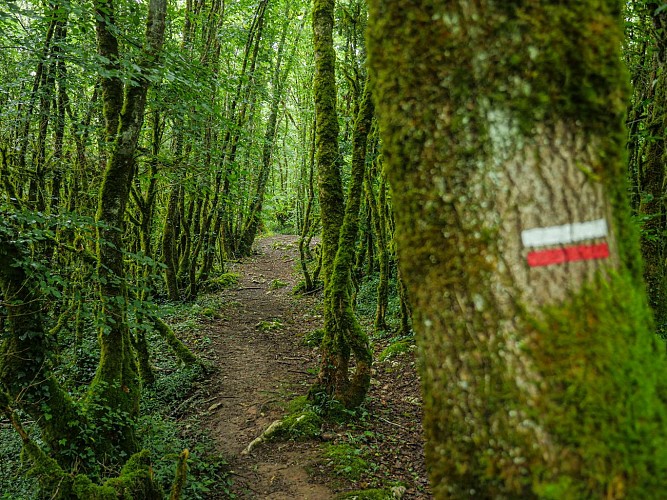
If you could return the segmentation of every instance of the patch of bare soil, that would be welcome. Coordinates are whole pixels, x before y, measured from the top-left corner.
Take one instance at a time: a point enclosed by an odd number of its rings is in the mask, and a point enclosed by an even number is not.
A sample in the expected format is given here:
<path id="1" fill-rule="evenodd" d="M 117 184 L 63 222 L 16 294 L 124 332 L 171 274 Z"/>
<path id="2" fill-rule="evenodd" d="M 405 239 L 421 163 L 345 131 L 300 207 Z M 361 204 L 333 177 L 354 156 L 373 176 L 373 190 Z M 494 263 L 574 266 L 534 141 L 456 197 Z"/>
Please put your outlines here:
<path id="1" fill-rule="evenodd" d="M 212 361 L 217 368 L 198 399 L 202 402 L 200 419 L 232 467 L 234 478 L 233 492 L 239 499 L 306 500 L 325 500 L 334 498 L 337 492 L 374 487 L 400 482 L 407 487 L 403 498 L 430 498 L 426 485 L 421 432 L 421 400 L 411 355 L 376 365 L 373 383 L 366 408 L 367 416 L 353 423 L 331 426 L 324 430 L 328 440 L 334 443 L 351 441 L 362 447 L 370 465 L 360 479 L 354 482 L 337 475 L 322 453 L 323 442 L 270 442 L 259 445 L 248 455 L 241 455 L 242 450 L 273 422 L 285 415 L 285 403 L 307 391 L 318 363 L 316 350 L 306 347 L 303 342 L 303 335 L 323 325 L 317 304 L 322 298 L 314 296 L 295 297 L 291 291 L 300 278 L 295 269 L 298 259 L 298 238 L 280 235 L 257 240 L 255 255 L 230 266 L 230 271 L 240 274 L 239 285 L 223 292 L 224 309 L 220 312 L 223 317 L 204 326 L 212 343 Z M 225 494 L 219 493 L 211 498 L 225 498 Z M 383 348 L 380 341 L 375 350 Z"/>

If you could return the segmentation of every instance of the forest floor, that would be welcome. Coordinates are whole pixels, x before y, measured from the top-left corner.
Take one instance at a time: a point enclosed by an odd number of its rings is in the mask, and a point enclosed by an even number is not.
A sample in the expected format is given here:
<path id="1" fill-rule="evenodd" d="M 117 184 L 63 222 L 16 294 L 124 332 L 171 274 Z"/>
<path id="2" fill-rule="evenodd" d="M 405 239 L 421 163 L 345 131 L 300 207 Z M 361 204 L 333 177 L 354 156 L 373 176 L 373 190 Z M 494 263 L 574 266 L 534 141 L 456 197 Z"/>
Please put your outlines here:
<path id="1" fill-rule="evenodd" d="M 333 499 L 353 490 L 394 487 L 395 498 L 430 498 L 425 472 L 421 423 L 421 399 L 412 352 L 376 364 L 371 389 L 365 404 L 355 417 L 343 422 L 325 424 L 321 440 L 273 441 L 259 445 L 248 456 L 240 453 L 273 422 L 285 415 L 289 401 L 306 393 L 317 372 L 318 350 L 305 344 L 304 337 L 322 326 L 321 295 L 297 296 L 291 291 L 299 279 L 297 237 L 280 235 L 258 239 L 254 256 L 230 265 L 228 271 L 239 274 L 238 284 L 221 292 L 222 311 L 201 326 L 212 344 L 203 356 L 217 368 L 212 377 L 199 386 L 199 420 L 208 431 L 216 447 L 229 461 L 233 478 L 232 492 L 239 499 L 306 500 Z M 374 348 L 377 354 L 387 346 L 390 340 L 375 339 Z M 219 493 L 211 498 L 224 498 Z"/>

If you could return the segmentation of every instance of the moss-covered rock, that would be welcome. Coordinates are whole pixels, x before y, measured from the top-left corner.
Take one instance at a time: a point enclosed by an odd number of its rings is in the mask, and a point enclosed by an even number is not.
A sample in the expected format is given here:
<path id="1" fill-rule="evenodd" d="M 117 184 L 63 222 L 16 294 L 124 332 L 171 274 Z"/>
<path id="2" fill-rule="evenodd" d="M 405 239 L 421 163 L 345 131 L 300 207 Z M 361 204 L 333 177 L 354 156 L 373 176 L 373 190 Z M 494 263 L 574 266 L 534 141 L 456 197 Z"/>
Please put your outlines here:
<path id="1" fill-rule="evenodd" d="M 382 362 L 387 360 L 407 353 L 412 351 L 414 347 L 414 342 L 406 340 L 399 340 L 388 345 L 380 354 L 378 358 L 379 361 Z"/>
<path id="2" fill-rule="evenodd" d="M 239 282 L 239 275 L 235 273 L 224 273 L 217 276 L 211 278 L 204 283 L 202 288 L 208 292 L 217 292 L 229 288 L 236 286 Z"/>
<path id="3" fill-rule="evenodd" d="M 322 418 L 313 411 L 305 411 L 301 413 L 290 414 L 283 419 L 280 428 L 274 433 L 273 437 L 286 439 L 309 439 L 317 437 L 321 434 Z"/>
<path id="4" fill-rule="evenodd" d="M 394 494 L 391 489 L 367 489 L 365 490 L 358 490 L 344 493 L 337 496 L 335 500 L 394 500 L 402 497 Z"/>

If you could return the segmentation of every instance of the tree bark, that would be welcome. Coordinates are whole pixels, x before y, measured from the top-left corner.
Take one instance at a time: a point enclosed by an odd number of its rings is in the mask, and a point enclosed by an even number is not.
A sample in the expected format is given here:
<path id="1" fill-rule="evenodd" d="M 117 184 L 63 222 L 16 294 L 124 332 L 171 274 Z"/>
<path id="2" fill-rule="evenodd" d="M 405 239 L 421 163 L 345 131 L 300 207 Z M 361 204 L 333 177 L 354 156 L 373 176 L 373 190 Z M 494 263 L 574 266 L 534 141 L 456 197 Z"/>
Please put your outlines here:
<path id="1" fill-rule="evenodd" d="M 660 472 L 667 464 L 661 443 L 665 437 L 665 349 L 653 333 L 641 277 L 637 235 L 629 220 L 625 178 L 623 121 L 626 109 L 626 76 L 621 64 L 620 2 L 591 0 L 577 2 L 419 1 L 411 3 L 371 0 L 369 46 L 388 174 L 392 188 L 401 271 L 413 306 L 425 400 L 426 453 L 435 498 L 649 498 L 661 495 L 666 481 Z"/>
<path id="2" fill-rule="evenodd" d="M 384 173 L 380 173 L 381 180 L 380 182 L 378 199 L 376 200 L 373 185 L 373 177 L 368 171 L 365 180 L 367 202 L 370 208 L 371 220 L 373 230 L 377 244 L 377 249 L 379 276 L 376 296 L 377 300 L 376 310 L 374 324 L 375 330 L 385 330 L 389 327 L 386 322 L 386 317 L 388 306 L 389 276 L 389 254 L 386 222 L 384 216 L 384 206 L 386 203 L 386 184 L 384 180 Z"/>
<path id="3" fill-rule="evenodd" d="M 322 273 L 326 287 L 332 268 L 338 245 L 339 231 L 343 223 L 345 203 L 340 171 L 340 156 L 338 144 L 339 123 L 338 125 L 335 67 L 335 54 L 333 43 L 334 9 L 335 0 L 314 0 L 312 17 L 313 25 L 313 39 L 315 55 L 315 75 L 313 83 L 313 91 L 315 102 L 316 124 L 316 163 L 318 174 L 319 200 L 321 209 L 322 237 L 321 241 L 323 258 Z"/>
<path id="4" fill-rule="evenodd" d="M 176 185 L 172 186 L 168 204 L 162 239 L 162 252 L 165 265 L 165 279 L 169 300 L 176 301 L 180 300 L 180 295 L 178 285 L 178 273 L 175 236 L 178 218 L 178 203 L 181 186 Z"/>
<path id="5" fill-rule="evenodd" d="M 102 409 L 110 407 L 127 414 L 131 420 L 118 423 L 118 432 L 113 436 L 107 436 L 109 441 L 129 453 L 137 451 L 132 420 L 138 415 L 140 388 L 135 355 L 132 346 L 127 319 L 127 291 L 123 258 L 123 234 L 125 211 L 129 196 L 134 169 L 134 156 L 143 121 L 149 82 L 147 74 L 157 61 L 164 37 L 166 0 L 149 0 L 145 48 L 137 65 L 141 68 L 137 84 L 127 86 L 123 95 L 122 83 L 115 76 L 102 78 L 102 84 L 107 137 L 111 146 L 100 194 L 97 218 L 103 225 L 98 226 L 98 271 L 100 275 L 102 311 L 106 324 L 98 336 L 101 349 L 100 362 L 88 392 L 88 400 L 100 403 Z M 111 0 L 97 0 L 95 4 L 97 17 L 98 51 L 112 63 L 118 59 L 118 45 L 113 26 L 113 4 Z"/>
<path id="6" fill-rule="evenodd" d="M 355 263 L 355 252 L 359 223 L 359 216 L 366 165 L 367 141 L 373 115 L 373 106 L 370 93 L 370 86 L 368 80 L 354 127 L 352 168 L 349 189 L 342 227 L 338 230 L 339 238 L 334 262 L 329 277 L 325 279 L 324 316 L 324 335 L 321 346 L 321 354 L 322 358 L 317 382 L 311 392 L 313 394 L 322 391 L 338 400 L 347 408 L 356 408 L 363 402 L 370 383 L 371 375 L 372 355 L 367 336 L 359 324 L 354 312 L 351 294 L 351 273 Z M 351 355 L 355 355 L 356 365 L 352 378 L 348 373 Z M 329 207 L 322 206 L 323 217 L 325 212 Z"/>

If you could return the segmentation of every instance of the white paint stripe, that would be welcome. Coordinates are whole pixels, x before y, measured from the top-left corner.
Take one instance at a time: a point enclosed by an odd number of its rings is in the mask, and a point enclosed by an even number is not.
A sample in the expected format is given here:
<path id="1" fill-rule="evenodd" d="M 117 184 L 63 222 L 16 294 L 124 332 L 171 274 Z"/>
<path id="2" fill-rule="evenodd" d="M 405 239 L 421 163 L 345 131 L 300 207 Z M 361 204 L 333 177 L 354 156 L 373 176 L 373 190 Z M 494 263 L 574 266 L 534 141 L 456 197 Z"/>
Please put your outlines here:
<path id="1" fill-rule="evenodd" d="M 522 242 L 525 247 L 533 247 L 562 244 L 568 244 L 588 239 L 601 238 L 606 237 L 608 233 L 608 229 L 606 219 L 601 219 L 584 222 L 524 230 L 521 234 Z"/>

